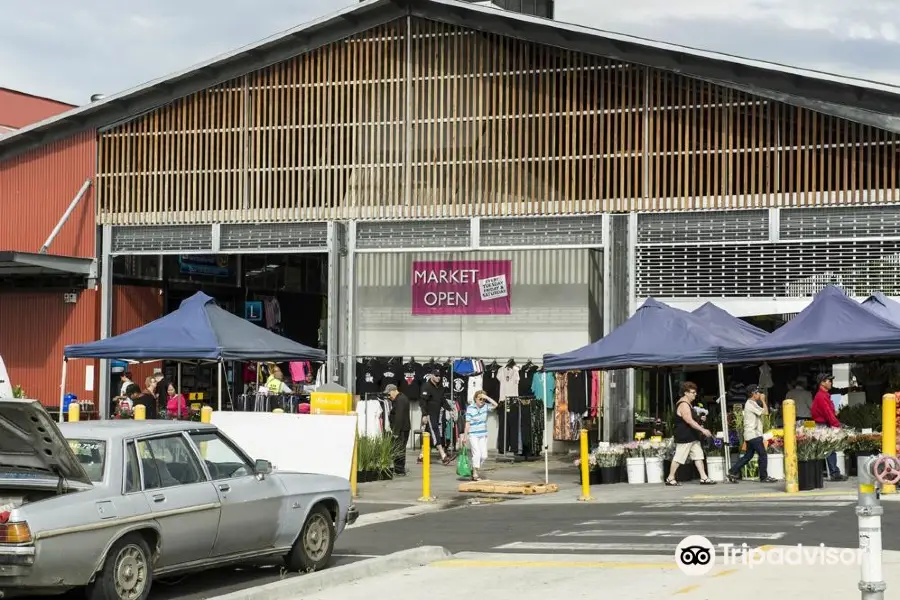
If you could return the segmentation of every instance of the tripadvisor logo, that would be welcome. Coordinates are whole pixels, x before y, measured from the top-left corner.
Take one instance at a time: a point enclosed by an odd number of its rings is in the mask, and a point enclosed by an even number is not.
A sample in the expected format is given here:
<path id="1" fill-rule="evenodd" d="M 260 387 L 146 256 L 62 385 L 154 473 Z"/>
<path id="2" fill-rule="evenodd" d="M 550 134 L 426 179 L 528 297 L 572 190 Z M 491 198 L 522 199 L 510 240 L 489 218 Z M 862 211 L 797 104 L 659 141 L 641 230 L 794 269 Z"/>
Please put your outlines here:
<path id="1" fill-rule="evenodd" d="M 860 549 L 842 548 L 827 548 L 823 543 L 816 546 L 776 546 L 750 547 L 745 543 L 739 545 L 728 543 L 714 545 L 704 536 L 688 536 L 679 543 L 675 551 L 675 560 L 680 570 L 688 576 L 700 576 L 708 574 L 715 566 L 717 553 L 722 557 L 722 564 L 727 566 L 744 565 L 750 568 L 766 564 L 798 566 L 803 565 L 821 565 L 825 566 L 848 565 L 860 565 L 862 561 L 862 553 Z"/>

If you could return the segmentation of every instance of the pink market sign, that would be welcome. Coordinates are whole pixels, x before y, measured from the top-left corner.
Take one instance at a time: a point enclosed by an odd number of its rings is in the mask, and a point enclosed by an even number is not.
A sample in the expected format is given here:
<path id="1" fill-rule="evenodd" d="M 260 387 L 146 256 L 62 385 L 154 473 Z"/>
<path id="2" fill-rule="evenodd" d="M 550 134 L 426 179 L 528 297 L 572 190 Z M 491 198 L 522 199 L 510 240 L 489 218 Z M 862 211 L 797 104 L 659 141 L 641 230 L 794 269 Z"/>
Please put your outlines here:
<path id="1" fill-rule="evenodd" d="M 414 261 L 412 271 L 412 315 L 511 315 L 511 260 L 493 260 L 489 261 Z"/>

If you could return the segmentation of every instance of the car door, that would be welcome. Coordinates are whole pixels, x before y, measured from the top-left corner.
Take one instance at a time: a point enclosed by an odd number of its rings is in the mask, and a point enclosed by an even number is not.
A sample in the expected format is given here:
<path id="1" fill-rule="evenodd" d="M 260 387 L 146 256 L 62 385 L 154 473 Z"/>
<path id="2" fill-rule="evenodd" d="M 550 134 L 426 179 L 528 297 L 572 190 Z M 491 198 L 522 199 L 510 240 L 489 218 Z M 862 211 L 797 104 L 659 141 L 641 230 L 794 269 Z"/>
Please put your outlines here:
<path id="1" fill-rule="evenodd" d="M 272 548 L 277 538 L 280 512 L 285 490 L 276 477 L 258 477 L 249 458 L 232 442 L 215 430 L 197 430 L 189 434 L 204 460 L 209 471 L 221 506 L 218 535 L 211 555 L 217 557 Z"/>
<path id="2" fill-rule="evenodd" d="M 188 439 L 181 433 L 137 439 L 136 446 L 140 461 L 143 492 L 153 514 L 161 529 L 161 551 L 158 567 L 178 565 L 209 558 L 217 534 L 220 510 L 218 495 L 214 486 L 207 478 L 197 459 Z"/>

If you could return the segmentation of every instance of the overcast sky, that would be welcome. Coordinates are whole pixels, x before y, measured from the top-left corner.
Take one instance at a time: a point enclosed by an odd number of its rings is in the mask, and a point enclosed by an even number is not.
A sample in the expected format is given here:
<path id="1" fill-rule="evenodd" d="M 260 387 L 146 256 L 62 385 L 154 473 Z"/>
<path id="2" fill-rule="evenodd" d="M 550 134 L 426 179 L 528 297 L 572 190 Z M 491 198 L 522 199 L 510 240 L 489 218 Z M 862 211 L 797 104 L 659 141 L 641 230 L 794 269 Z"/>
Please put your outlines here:
<path id="1" fill-rule="evenodd" d="M 0 85 L 77 104 L 85 104 L 92 93 L 114 93 L 260 39 L 353 3 L 349 0 L 156 0 L 140 3 L 117 0 L 0 0 Z M 900 0 L 557 0 L 557 20 L 743 56 L 892 83 L 900 84 Z"/>

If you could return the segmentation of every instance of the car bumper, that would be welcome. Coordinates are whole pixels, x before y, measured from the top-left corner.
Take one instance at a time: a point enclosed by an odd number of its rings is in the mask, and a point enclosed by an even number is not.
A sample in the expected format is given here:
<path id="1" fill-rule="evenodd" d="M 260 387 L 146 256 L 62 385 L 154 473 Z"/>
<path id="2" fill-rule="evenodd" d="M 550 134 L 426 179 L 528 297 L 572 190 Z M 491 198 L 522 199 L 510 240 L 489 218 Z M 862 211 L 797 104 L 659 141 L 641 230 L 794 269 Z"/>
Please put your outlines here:
<path id="1" fill-rule="evenodd" d="M 350 525 L 354 524 L 357 520 L 359 516 L 359 512 L 355 505 L 351 505 L 348 510 L 347 519 L 347 524 Z"/>

